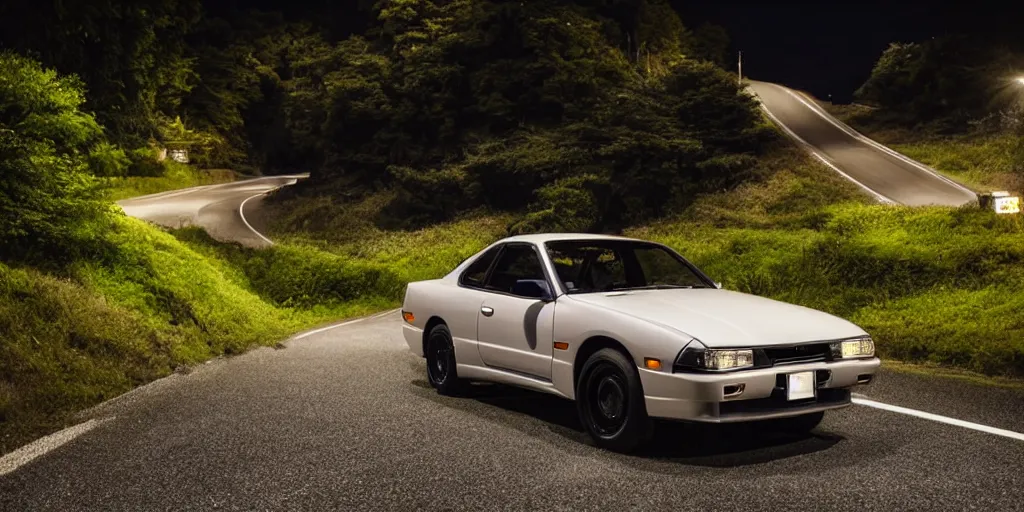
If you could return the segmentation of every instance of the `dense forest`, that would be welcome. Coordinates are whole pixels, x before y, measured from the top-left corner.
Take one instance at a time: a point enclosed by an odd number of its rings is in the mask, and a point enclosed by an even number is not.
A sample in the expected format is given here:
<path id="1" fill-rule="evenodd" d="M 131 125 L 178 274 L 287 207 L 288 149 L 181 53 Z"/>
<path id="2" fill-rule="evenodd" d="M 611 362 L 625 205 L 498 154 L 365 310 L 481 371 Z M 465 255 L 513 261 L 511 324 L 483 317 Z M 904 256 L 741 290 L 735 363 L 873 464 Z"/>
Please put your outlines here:
<path id="1" fill-rule="evenodd" d="M 886 121 L 905 126 L 925 125 L 945 133 L 962 132 L 971 128 L 996 129 L 1017 128 L 1024 117 L 1024 90 L 1019 70 L 1024 69 L 1020 45 L 980 35 L 949 35 L 920 42 L 894 42 L 884 51 L 875 65 L 869 78 L 855 93 L 858 100 L 884 108 Z"/>
<path id="2" fill-rule="evenodd" d="M 386 189 L 394 194 L 386 216 L 397 227 L 411 227 L 448 218 L 475 207 L 524 213 L 511 231 L 544 229 L 609 230 L 664 214 L 691 201 L 700 192 L 726 188 L 746 178 L 758 149 L 772 134 L 734 77 L 719 67 L 728 52 L 728 37 L 719 26 L 687 27 L 664 0 L 599 0 L 516 2 L 481 0 L 401 0 L 308 5 L 206 0 L 162 0 L 41 3 L 15 0 L 0 6 L 0 40 L 5 68 L 0 123 L 6 146 L 22 156 L 4 160 L 3 235 L 10 249 L 29 240 L 62 239 L 68 235 L 45 223 L 84 218 L 92 176 L 150 176 L 164 173 L 158 150 L 168 147 L 188 147 L 194 166 L 230 168 L 249 173 L 311 172 L 312 178 L 294 193 L 330 195 L 342 200 Z M 37 107 L 60 113 L 55 119 L 43 119 Z"/>

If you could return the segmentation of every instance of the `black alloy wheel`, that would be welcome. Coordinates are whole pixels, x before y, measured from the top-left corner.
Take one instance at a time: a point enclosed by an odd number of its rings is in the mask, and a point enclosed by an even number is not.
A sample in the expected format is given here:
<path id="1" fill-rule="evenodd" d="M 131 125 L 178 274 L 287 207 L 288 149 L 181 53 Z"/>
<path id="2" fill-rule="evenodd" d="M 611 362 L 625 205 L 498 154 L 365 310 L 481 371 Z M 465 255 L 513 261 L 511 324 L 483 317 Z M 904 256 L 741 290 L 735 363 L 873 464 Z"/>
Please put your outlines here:
<path id="1" fill-rule="evenodd" d="M 607 347 L 590 356 L 584 364 L 577 384 L 576 399 L 581 422 L 599 446 L 616 451 L 630 452 L 648 441 L 652 432 L 651 423 L 646 412 L 642 387 L 636 365 L 619 351 Z"/>
<path id="2" fill-rule="evenodd" d="M 454 348 L 450 332 L 446 325 L 441 324 L 432 328 L 428 335 L 425 351 L 427 362 L 427 371 L 428 381 L 440 394 L 449 395 L 458 395 L 465 383 L 458 377 Z"/>

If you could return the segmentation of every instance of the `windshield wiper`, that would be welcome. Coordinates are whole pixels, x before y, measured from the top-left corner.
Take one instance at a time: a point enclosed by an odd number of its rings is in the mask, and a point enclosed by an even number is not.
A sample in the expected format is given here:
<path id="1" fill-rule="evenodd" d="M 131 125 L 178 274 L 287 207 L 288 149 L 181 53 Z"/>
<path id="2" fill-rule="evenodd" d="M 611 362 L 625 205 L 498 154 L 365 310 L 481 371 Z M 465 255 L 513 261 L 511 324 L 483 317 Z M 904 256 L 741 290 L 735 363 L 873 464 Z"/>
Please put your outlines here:
<path id="1" fill-rule="evenodd" d="M 659 285 L 652 285 L 633 287 L 617 288 L 613 288 L 609 291 L 646 290 L 673 289 L 683 289 L 706 288 L 708 287 L 704 286 L 682 285 L 671 285 L 661 284 Z"/>

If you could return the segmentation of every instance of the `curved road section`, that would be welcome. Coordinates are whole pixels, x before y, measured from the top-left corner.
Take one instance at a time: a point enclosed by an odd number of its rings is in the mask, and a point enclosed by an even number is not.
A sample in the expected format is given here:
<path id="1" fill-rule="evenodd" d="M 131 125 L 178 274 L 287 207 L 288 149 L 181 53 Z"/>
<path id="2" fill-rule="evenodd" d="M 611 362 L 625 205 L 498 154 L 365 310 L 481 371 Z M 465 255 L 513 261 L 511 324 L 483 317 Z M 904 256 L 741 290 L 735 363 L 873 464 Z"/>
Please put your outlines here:
<path id="1" fill-rule="evenodd" d="M 269 246 L 273 243 L 252 226 L 251 214 L 259 209 L 259 203 L 265 194 L 278 188 L 292 184 L 308 175 L 297 175 L 264 177 L 217 185 L 203 186 L 122 200 L 117 203 L 128 215 L 171 228 L 194 226 L 202 227 L 215 239 L 257 248 Z"/>
<path id="2" fill-rule="evenodd" d="M 825 163 L 883 202 L 910 205 L 936 205 L 957 206 L 976 201 L 977 197 L 974 192 L 940 175 L 931 169 L 867 138 L 825 112 L 813 99 L 783 86 L 765 82 L 751 81 L 748 86 L 755 94 L 770 117 L 790 135 Z"/>

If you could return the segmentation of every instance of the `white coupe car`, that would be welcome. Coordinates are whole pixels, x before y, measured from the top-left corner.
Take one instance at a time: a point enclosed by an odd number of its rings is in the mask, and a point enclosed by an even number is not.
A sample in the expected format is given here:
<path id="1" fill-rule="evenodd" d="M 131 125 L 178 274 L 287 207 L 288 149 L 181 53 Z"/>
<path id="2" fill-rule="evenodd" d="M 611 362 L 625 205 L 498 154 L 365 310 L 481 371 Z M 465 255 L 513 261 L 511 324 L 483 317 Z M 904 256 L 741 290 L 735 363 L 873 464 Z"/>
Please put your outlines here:
<path id="1" fill-rule="evenodd" d="M 652 417 L 712 423 L 771 420 L 776 427 L 807 431 L 817 426 L 826 410 L 849 406 L 852 386 L 869 383 L 880 364 L 868 333 L 848 321 L 811 309 L 724 289 L 674 251 L 660 244 L 620 237 L 572 234 L 543 234 L 506 238 L 470 257 L 444 278 L 408 284 L 403 305 L 403 335 L 413 353 L 426 358 L 428 380 L 441 394 L 457 394 L 469 380 L 490 381 L 519 386 L 575 400 L 582 423 L 600 446 L 626 452 L 649 439 Z"/>

